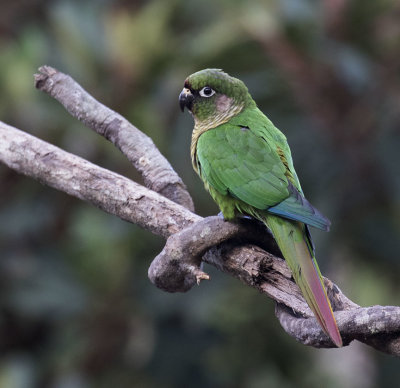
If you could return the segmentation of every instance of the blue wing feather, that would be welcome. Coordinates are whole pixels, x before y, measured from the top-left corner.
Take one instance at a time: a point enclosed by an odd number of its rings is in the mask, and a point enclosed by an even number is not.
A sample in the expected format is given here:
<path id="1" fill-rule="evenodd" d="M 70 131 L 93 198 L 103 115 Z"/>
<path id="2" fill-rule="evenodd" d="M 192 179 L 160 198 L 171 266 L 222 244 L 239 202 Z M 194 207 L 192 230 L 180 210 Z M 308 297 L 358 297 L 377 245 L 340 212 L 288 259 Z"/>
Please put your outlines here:
<path id="1" fill-rule="evenodd" d="M 273 207 L 268 207 L 268 212 L 277 215 L 302 222 L 308 225 L 321 229 L 325 231 L 329 231 L 331 222 L 314 207 L 309 202 L 290 182 L 288 188 L 290 193 L 289 197 Z"/>

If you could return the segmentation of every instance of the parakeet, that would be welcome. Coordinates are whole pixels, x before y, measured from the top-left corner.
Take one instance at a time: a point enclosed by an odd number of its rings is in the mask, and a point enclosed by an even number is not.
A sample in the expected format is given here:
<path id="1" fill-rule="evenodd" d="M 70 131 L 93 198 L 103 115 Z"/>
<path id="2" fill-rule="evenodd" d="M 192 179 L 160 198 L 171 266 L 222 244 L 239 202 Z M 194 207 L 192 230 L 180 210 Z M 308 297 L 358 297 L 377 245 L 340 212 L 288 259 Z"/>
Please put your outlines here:
<path id="1" fill-rule="evenodd" d="M 205 69 L 192 74 L 185 80 L 183 89 L 179 96 L 179 102 L 182 112 L 186 106 L 194 118 L 194 127 L 191 140 L 191 156 L 193 167 L 204 183 L 206 188 L 219 207 L 226 221 L 241 215 L 250 216 L 262 222 L 272 233 L 292 273 L 308 304 L 323 329 L 338 347 L 342 346 L 342 341 L 315 257 L 314 248 L 308 228 L 312 226 L 328 232 L 331 222 L 307 201 L 304 195 L 292 161 L 291 152 L 285 136 L 258 108 L 244 83 L 219 69 Z"/>

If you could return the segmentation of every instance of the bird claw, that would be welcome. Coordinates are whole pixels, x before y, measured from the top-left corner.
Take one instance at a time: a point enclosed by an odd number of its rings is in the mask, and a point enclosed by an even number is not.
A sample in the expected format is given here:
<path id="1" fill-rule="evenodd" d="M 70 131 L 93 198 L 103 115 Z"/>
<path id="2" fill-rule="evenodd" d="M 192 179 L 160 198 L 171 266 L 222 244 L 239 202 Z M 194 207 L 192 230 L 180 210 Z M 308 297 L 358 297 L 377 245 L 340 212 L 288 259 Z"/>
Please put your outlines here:
<path id="1" fill-rule="evenodd" d="M 197 285 L 200 285 L 200 282 L 203 280 L 209 280 L 210 278 L 210 276 L 204 272 L 200 270 L 196 270 L 198 271 L 195 271 L 195 274 Z"/>

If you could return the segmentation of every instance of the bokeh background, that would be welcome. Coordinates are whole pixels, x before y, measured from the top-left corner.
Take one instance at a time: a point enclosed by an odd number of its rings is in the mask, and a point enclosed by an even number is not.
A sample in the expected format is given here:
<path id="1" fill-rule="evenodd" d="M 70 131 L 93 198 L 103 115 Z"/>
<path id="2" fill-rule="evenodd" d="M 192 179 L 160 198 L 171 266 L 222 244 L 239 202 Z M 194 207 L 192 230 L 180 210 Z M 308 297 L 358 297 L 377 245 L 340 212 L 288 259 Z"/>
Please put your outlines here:
<path id="1" fill-rule="evenodd" d="M 90 1 L 13 0 L 0 2 L 0 119 L 100 165 L 140 181 L 130 164 L 112 145 L 70 117 L 59 104 L 33 87 L 33 74 L 40 65 L 48 64 L 70 74 L 98 99 L 130 120 L 152 138 L 183 178 L 193 196 L 198 214 L 206 216 L 218 212 L 190 167 L 189 148 L 192 118 L 179 112 L 177 98 L 186 75 L 206 67 L 219 67 L 245 81 L 260 107 L 288 137 L 295 163 L 307 197 L 334 222 L 331 233 L 313 232 L 322 271 L 335 281 L 350 298 L 362 305 L 400 305 L 400 3 L 395 0 L 284 0 L 216 1 L 212 0 Z M 286 335 L 276 321 L 273 301 L 208 267 L 213 279 L 186 294 L 167 294 L 155 288 L 147 278 L 147 267 L 163 245 L 162 239 L 80 201 L 42 185 L 0 165 L 0 388 L 173 387 L 391 387 L 400 381 L 399 361 L 358 343 L 340 350 L 320 350 L 304 347 Z"/>

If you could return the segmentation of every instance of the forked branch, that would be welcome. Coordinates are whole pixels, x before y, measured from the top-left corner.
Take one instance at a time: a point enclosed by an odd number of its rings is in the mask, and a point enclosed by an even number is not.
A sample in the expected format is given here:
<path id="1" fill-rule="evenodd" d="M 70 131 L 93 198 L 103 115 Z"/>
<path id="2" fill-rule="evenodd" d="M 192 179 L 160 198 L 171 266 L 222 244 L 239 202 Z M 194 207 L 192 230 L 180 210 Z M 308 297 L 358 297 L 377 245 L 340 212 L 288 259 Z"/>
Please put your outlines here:
<path id="1" fill-rule="evenodd" d="M 168 291 L 185 291 L 209 276 L 203 271 L 201 263 L 205 262 L 234 277 L 274 299 L 277 303 L 276 314 L 283 328 L 300 342 L 316 347 L 329 347 L 334 346 L 320 328 L 291 277 L 290 272 L 271 238 L 262 226 L 245 219 L 234 223 L 225 222 L 217 216 L 204 219 L 187 209 L 192 209 L 192 201 L 183 183 L 166 160 L 161 155 L 151 140 L 119 115 L 98 102 L 69 77 L 49 67 L 43 67 L 35 78 L 37 87 L 59 100 L 71 114 L 110 140 L 124 153 L 143 176 L 147 188 L 111 171 L 102 168 L 12 127 L 0 122 L 0 161 L 15 170 L 40 181 L 45 184 L 91 203 L 105 211 L 167 238 L 166 246 L 149 267 L 149 277 L 159 287 Z M 356 339 L 388 353 L 400 356 L 400 307 L 386 306 L 360 307 L 348 299 L 335 284 L 325 278 L 326 285 L 345 345 Z"/>

